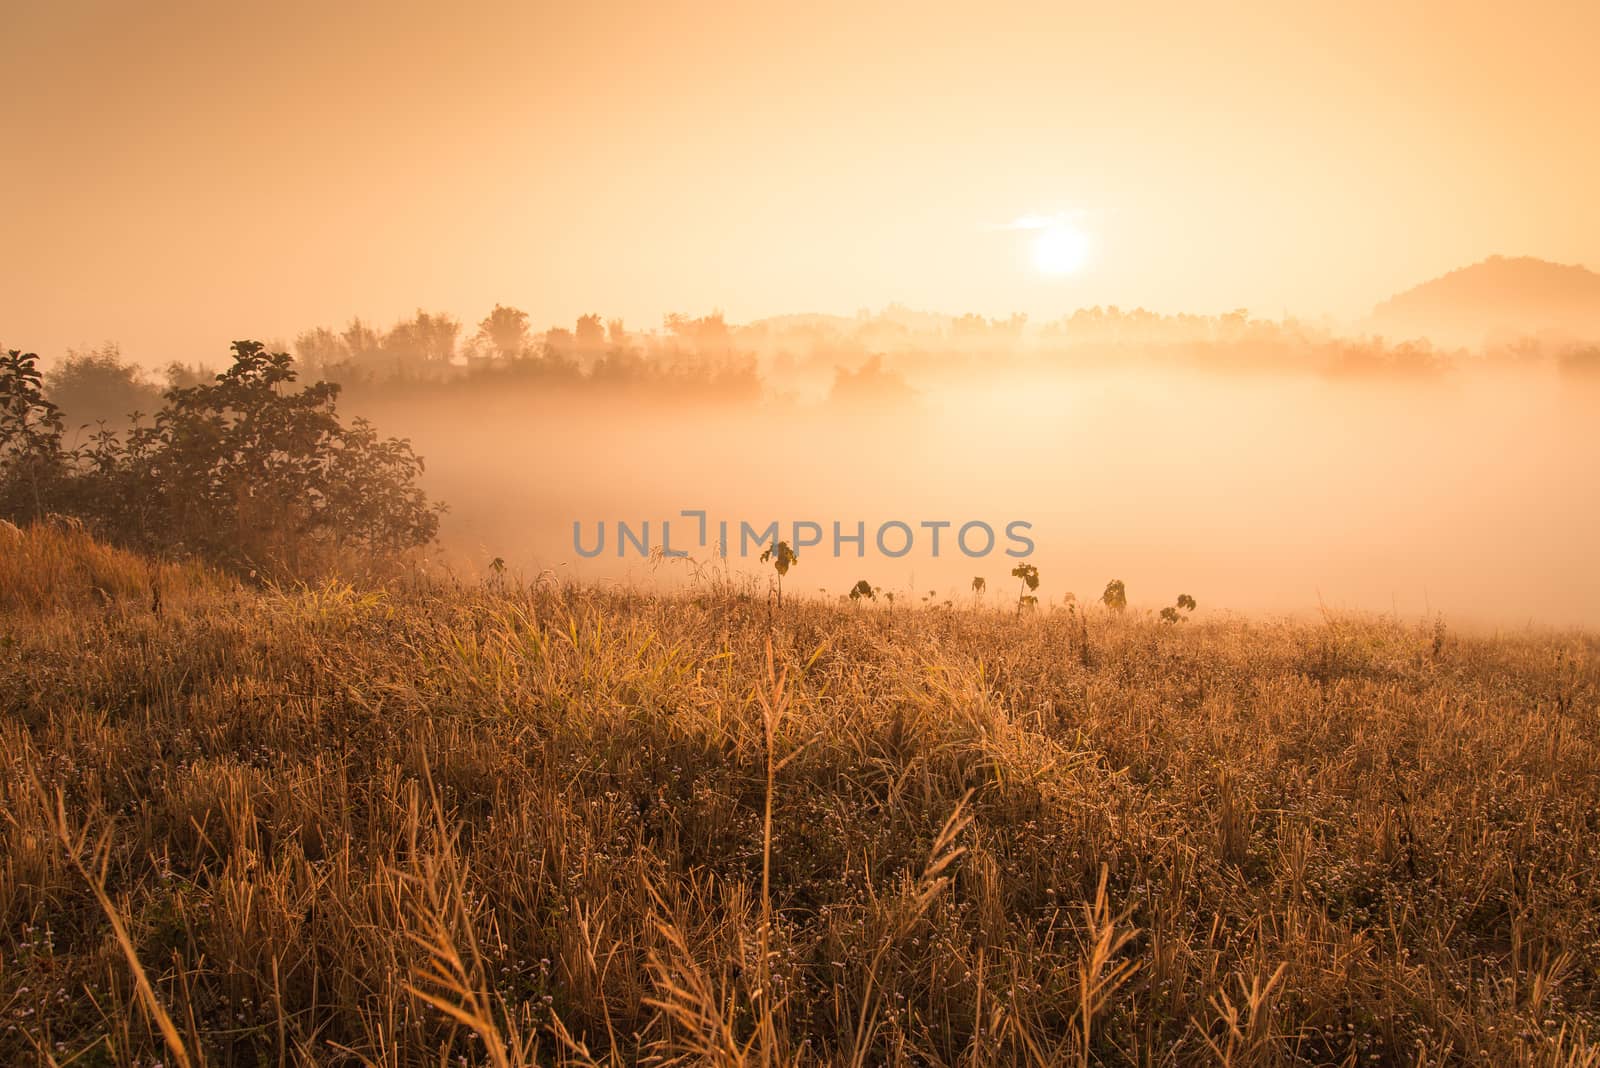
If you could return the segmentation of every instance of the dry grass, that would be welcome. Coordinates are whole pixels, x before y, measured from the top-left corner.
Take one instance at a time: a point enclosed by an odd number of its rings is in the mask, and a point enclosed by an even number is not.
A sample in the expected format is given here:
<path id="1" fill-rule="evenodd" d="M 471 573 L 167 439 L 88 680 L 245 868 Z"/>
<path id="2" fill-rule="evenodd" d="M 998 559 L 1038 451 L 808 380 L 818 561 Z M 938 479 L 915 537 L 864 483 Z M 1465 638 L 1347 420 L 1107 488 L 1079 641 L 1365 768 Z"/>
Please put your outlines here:
<path id="1" fill-rule="evenodd" d="M 140 606 L 146 611 L 159 611 L 165 603 L 214 598 L 229 588 L 228 583 L 196 564 L 158 563 L 103 544 L 90 537 L 76 519 L 64 518 L 23 531 L 0 519 L 0 613 L 38 613 L 49 609 L 114 610 Z"/>
<path id="2" fill-rule="evenodd" d="M 192 569 L 163 573 L 164 611 L 150 612 L 147 564 L 63 531 L 0 532 L 0 1050 L 0 1062 L 91 1065 L 675 1063 L 696 1064 L 1600 1064 L 1600 641 L 1581 633 L 1472 636 L 1378 621 L 1161 623 L 1091 612 L 1084 618 L 789 604 L 770 624 L 766 605 L 728 596 L 654 598 L 590 589 L 375 588 L 248 593 Z"/>

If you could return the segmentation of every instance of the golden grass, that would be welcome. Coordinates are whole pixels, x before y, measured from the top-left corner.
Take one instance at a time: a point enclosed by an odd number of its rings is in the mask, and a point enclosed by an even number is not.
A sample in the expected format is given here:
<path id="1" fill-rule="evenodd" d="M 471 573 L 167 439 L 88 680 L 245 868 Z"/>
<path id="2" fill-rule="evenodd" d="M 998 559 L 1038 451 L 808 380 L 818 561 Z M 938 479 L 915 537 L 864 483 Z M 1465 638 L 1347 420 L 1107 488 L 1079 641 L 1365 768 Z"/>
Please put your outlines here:
<path id="1" fill-rule="evenodd" d="M 158 612 L 164 603 L 214 596 L 227 587 L 218 577 L 198 565 L 155 562 L 91 539 L 76 519 L 62 518 L 22 530 L 0 519 L 0 612 L 14 613 L 41 612 L 56 609 L 126 609 L 142 606 L 145 611 Z"/>
<path id="2" fill-rule="evenodd" d="M 787 601 L 782 613 L 724 594 L 653 597 L 599 589 L 352 588 L 249 593 L 189 568 L 161 580 L 175 595 L 158 616 L 137 596 L 145 564 L 66 531 L 28 530 L 0 560 L 0 1063 L 117 1064 L 746 1064 L 1600 1064 L 1600 640 L 1585 634 L 1467 635 L 1376 620 L 1162 624 L 1147 618 L 851 609 Z"/>

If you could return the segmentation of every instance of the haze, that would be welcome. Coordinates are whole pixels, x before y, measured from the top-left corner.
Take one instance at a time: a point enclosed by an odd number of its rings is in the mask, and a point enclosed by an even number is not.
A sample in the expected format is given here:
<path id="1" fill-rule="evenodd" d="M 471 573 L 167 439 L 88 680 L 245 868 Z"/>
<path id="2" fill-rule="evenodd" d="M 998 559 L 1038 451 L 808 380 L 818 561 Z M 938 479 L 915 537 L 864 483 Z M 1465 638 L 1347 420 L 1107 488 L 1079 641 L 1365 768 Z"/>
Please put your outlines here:
<path id="1" fill-rule="evenodd" d="M 1458 624 L 1600 624 L 1600 583 L 1591 548 L 1600 525 L 1600 444 L 1592 434 L 1600 388 L 1543 370 L 1472 370 L 1419 380 L 1144 368 L 1048 372 L 1009 366 L 976 379 L 965 374 L 937 383 L 911 401 L 677 408 L 638 398 L 533 401 L 522 395 L 460 397 L 426 405 L 401 399 L 360 407 L 384 426 L 406 431 L 430 460 L 427 483 L 451 504 L 445 541 L 453 567 L 470 578 L 499 555 L 518 576 L 599 579 L 644 587 L 687 581 L 711 561 L 683 509 L 703 509 L 737 541 L 740 520 L 758 529 L 777 519 L 787 540 L 794 520 L 817 520 L 827 533 L 785 580 L 791 594 L 835 598 L 863 578 L 910 604 L 968 603 L 971 578 L 985 577 L 990 605 L 1014 604 L 1018 591 L 1003 535 L 994 554 L 973 560 L 956 551 L 951 527 L 936 559 L 924 529 L 908 557 L 889 560 L 871 547 L 872 531 L 886 521 L 986 521 L 1000 533 L 1011 520 L 1030 521 L 1046 605 L 1096 599 L 1109 578 L 1123 578 L 1132 603 L 1152 610 L 1187 591 L 1213 611 L 1303 615 L 1326 609 L 1449 619 Z M 663 520 L 671 520 L 673 548 L 689 550 L 696 562 L 663 563 L 616 551 L 619 519 L 661 544 Z M 834 520 L 847 532 L 866 522 L 867 557 L 831 552 Z M 584 560 L 573 549 L 573 522 L 591 549 L 600 521 L 607 527 L 604 553 Z M 765 575 L 753 553 L 729 566 L 735 577 Z"/>
<path id="2" fill-rule="evenodd" d="M 724 310 L 735 322 L 801 310 L 845 313 L 888 304 L 1040 319 L 1097 303 L 1175 311 L 1356 316 L 1401 287 L 1497 252 L 1600 263 L 1600 213 L 1583 210 L 1600 158 L 1600 88 L 1590 66 L 1600 13 L 1593 5 L 1235 5 L 1225 14 L 1188 4 L 1153 4 L 1131 14 L 1100 4 L 736 5 L 147 4 L 70 2 L 0 7 L 10 89 L 1 99 L 0 323 L 43 353 L 113 340 L 142 362 L 215 357 L 236 336 L 290 337 L 307 323 L 394 318 L 423 306 L 472 317 L 495 300 L 527 308 L 539 323 L 565 323 L 595 308 L 646 325 L 668 312 Z M 1018 217 L 1080 211 L 1094 242 L 1091 268 L 1069 276 L 1037 272 L 1024 235 L 998 227 Z"/>
<path id="3" fill-rule="evenodd" d="M 214 5 L 58 3 L 0 9 L 11 91 L 0 98 L 0 342 L 40 352 L 58 373 L 69 351 L 105 345 L 152 373 L 173 361 L 219 366 L 235 338 L 274 340 L 347 386 L 346 408 L 417 444 L 432 493 L 450 504 L 441 546 L 451 566 L 478 576 L 496 556 L 526 578 L 545 571 L 636 583 L 671 581 L 685 566 L 576 557 L 571 523 L 662 521 L 692 507 L 732 521 L 1031 521 L 1046 602 L 1093 598 L 1115 576 L 1142 608 L 1191 592 L 1210 610 L 1309 612 L 1320 606 L 1490 622 L 1600 623 L 1597 351 L 1590 324 L 1600 232 L 1591 186 L 1600 165 L 1600 85 L 1591 72 L 1600 11 L 1591 5 L 1294 8 L 1155 4 L 1129 15 L 1102 5 L 543 5 Z M 963 598 L 974 573 L 1010 598 L 1009 558 L 975 564 L 948 552 L 893 561 L 805 555 L 790 588 L 832 598 L 863 577 L 914 601 Z M 1499 321 L 1491 338 L 1474 315 L 1533 268 L 1562 279 L 1561 322 Z M 1401 290 L 1502 252 L 1470 293 L 1437 286 L 1384 321 L 1369 313 Z M 396 339 L 420 308 L 460 326 L 448 352 L 417 359 Z M 476 325 L 497 303 L 529 312 L 527 342 L 492 353 Z M 337 332 L 361 319 L 345 361 L 315 358 L 318 326 Z M 572 345 L 579 315 L 621 319 L 607 341 Z M 1149 322 L 1071 314 L 1112 305 L 1172 316 Z M 1417 309 L 1450 313 L 1451 331 L 1429 332 Z M 714 343 L 681 327 L 714 322 Z"/>

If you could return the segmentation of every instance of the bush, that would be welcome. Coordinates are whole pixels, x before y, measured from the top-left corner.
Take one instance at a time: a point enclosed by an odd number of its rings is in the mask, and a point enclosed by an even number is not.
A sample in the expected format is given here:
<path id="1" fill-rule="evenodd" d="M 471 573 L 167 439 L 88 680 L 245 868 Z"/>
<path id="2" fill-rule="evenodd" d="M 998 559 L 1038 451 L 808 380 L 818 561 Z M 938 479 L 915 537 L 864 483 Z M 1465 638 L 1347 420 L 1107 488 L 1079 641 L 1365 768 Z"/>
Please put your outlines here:
<path id="1" fill-rule="evenodd" d="M 0 503 L 7 517 L 28 522 L 49 511 L 79 516 L 112 541 L 144 549 L 197 554 L 236 569 L 271 575 L 298 574 L 317 567 L 336 546 L 364 553 L 391 553 L 431 542 L 437 533 L 439 510 L 415 483 L 423 465 L 406 440 L 381 438 L 371 424 L 359 419 L 346 427 L 336 415 L 337 384 L 322 382 L 291 390 L 296 376 L 288 354 L 267 352 L 259 342 L 234 343 L 234 364 L 209 383 L 170 390 L 152 425 L 136 424 L 122 435 L 102 431 L 87 447 L 63 452 L 59 414 L 41 394 L 33 357 L 12 353 L 0 367 Z"/>
<path id="2" fill-rule="evenodd" d="M 59 492 L 65 466 L 61 446 L 63 424 L 60 410 L 45 398 L 36 355 L 11 349 L 0 360 L 0 516 L 19 522 L 32 522 L 42 517 Z"/>
<path id="3" fill-rule="evenodd" d="M 1102 594 L 1102 603 L 1113 612 L 1121 612 L 1125 610 L 1127 605 L 1126 591 L 1124 582 L 1119 579 L 1109 581 Z"/>

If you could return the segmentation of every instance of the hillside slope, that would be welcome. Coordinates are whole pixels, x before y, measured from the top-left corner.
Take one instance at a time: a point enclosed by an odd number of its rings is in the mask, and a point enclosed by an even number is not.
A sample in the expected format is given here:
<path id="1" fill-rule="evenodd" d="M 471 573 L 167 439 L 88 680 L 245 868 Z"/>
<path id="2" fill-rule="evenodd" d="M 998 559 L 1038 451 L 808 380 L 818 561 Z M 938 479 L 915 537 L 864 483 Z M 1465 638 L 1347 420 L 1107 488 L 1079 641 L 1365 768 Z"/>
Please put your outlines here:
<path id="1" fill-rule="evenodd" d="M 1372 314 L 1372 326 L 1381 333 L 1397 338 L 1428 337 L 1443 344 L 1475 346 L 1498 337 L 1518 337 L 1552 333 L 1584 340 L 1600 339 L 1600 274 L 1581 266 L 1557 264 L 1532 257 L 1493 257 L 1420 284 L 1377 305 Z"/>

